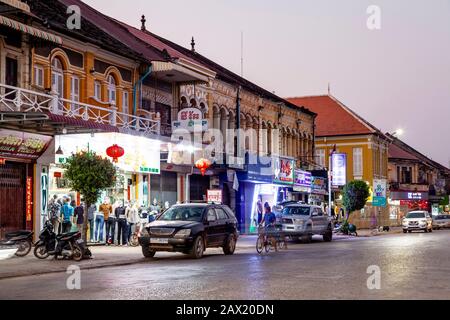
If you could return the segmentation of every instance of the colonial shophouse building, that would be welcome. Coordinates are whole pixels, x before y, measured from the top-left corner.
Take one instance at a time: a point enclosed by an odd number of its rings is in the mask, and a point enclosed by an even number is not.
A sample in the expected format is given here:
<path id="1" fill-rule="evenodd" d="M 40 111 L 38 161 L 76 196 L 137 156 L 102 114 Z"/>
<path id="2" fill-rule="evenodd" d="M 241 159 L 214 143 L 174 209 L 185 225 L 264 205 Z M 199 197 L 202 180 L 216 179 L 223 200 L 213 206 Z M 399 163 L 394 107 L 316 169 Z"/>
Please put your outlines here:
<path id="1" fill-rule="evenodd" d="M 387 184 L 388 172 L 388 149 L 391 140 L 379 130 L 331 95 L 318 96 L 288 98 L 288 100 L 299 106 L 303 106 L 318 114 L 316 121 L 316 140 L 315 161 L 321 168 L 330 168 L 329 159 L 332 152 L 344 154 L 346 159 L 345 167 L 346 171 L 345 176 L 346 183 L 352 180 L 365 180 L 372 189 L 375 180 L 380 180 Z M 375 223 L 379 226 L 386 226 L 391 225 L 388 205 L 374 206 L 371 198 L 363 210 L 353 213 L 350 218 L 351 222 L 356 224 L 358 228 L 369 228 Z M 342 187 L 336 187 L 333 191 L 333 203 L 336 208 L 342 208 L 341 193 Z"/>

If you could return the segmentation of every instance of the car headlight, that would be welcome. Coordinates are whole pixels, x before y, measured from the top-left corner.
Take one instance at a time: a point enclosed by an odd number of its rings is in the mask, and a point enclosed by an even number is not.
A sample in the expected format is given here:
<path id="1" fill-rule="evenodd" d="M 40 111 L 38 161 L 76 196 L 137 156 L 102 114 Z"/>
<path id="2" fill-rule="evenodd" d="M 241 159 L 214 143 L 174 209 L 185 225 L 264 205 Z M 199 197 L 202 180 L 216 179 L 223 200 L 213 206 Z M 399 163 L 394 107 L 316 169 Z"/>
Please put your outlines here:
<path id="1" fill-rule="evenodd" d="M 176 238 L 185 238 L 189 237 L 191 233 L 191 229 L 183 229 L 179 231 L 175 234 L 174 238 L 175 237 Z"/>
<path id="2" fill-rule="evenodd" d="M 403 223 L 403 225 L 408 225 L 408 221 L 404 220 Z"/>
<path id="3" fill-rule="evenodd" d="M 297 225 L 302 226 L 304 224 L 304 220 L 300 219 L 296 219 L 295 222 Z"/>

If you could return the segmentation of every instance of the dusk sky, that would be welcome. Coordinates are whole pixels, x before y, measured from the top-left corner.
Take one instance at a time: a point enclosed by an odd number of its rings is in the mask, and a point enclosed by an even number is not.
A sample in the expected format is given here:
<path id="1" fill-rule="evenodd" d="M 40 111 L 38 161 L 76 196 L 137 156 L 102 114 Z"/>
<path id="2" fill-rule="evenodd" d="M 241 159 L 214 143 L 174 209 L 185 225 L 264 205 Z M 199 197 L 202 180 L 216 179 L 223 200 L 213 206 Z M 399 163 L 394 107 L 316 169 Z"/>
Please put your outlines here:
<path id="1" fill-rule="evenodd" d="M 399 128 L 405 130 L 401 139 L 426 155 L 448 167 L 450 162 L 450 0 L 394 0 L 307 0 L 171 0 L 84 0 L 89 4 L 106 14 L 140 28 L 140 15 L 146 14 L 148 30 L 189 48 L 191 36 L 195 37 L 197 51 L 235 72 L 240 74 L 241 32 L 244 32 L 244 76 L 251 81 L 283 97 L 326 94 L 328 83 L 331 83 L 331 94 L 384 132 L 392 132 Z M 381 30 L 369 30 L 365 24 L 369 16 L 366 11 L 371 4 L 381 7 Z"/>

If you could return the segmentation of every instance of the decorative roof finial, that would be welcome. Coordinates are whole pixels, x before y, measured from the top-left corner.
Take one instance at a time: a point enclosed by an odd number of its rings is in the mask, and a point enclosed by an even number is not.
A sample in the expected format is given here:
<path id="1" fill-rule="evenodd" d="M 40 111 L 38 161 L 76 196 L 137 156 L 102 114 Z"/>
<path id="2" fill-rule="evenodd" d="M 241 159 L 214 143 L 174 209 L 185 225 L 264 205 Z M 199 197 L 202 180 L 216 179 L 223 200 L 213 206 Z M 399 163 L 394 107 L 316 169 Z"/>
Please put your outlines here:
<path id="1" fill-rule="evenodd" d="M 142 31 L 146 31 L 146 22 L 145 15 L 142 15 L 141 20 L 142 26 L 141 24 L 141 29 Z"/>
<path id="2" fill-rule="evenodd" d="M 194 53 L 195 51 L 195 42 L 194 37 L 192 37 L 191 44 L 192 49 L 191 49 Z"/>

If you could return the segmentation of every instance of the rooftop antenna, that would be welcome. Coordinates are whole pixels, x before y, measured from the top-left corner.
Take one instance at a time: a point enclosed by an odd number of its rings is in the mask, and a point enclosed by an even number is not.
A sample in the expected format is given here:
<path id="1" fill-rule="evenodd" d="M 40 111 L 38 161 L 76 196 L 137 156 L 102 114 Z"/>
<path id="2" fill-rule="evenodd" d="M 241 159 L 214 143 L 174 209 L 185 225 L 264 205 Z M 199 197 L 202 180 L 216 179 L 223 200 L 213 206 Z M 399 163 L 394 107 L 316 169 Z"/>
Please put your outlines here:
<path id="1" fill-rule="evenodd" d="M 242 30 L 241 32 L 241 77 L 244 77 L 244 51 L 243 53 L 244 49 L 244 34 Z"/>
<path id="2" fill-rule="evenodd" d="M 330 95 L 331 91 L 330 86 L 330 82 L 328 82 L 328 95 Z"/>

